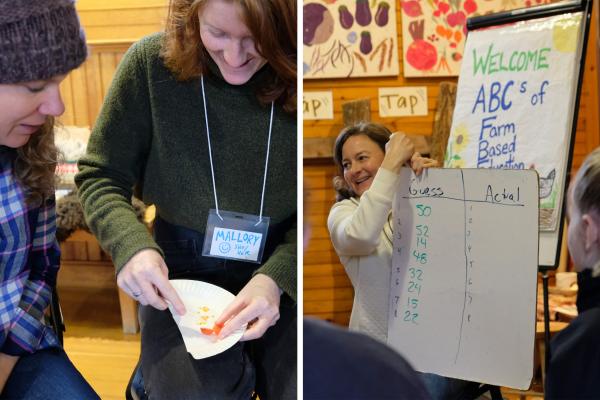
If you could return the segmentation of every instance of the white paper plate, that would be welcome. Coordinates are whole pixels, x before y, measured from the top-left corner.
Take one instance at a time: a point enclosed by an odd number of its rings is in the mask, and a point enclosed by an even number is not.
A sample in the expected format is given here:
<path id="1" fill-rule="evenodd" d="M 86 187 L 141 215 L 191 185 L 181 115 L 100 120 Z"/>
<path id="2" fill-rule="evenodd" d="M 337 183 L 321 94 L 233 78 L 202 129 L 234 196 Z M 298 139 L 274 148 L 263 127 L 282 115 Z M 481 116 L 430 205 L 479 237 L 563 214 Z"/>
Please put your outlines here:
<path id="1" fill-rule="evenodd" d="M 244 326 L 220 341 L 215 335 L 206 335 L 200 332 L 204 320 L 205 327 L 212 328 L 212 321 L 220 316 L 222 312 L 235 298 L 233 294 L 222 288 L 205 282 L 189 280 L 169 280 L 179 295 L 185 306 L 187 311 L 185 315 L 179 316 L 170 305 L 169 308 L 178 326 L 188 352 L 196 359 L 207 358 L 218 354 L 228 349 L 238 342 L 247 328 Z"/>

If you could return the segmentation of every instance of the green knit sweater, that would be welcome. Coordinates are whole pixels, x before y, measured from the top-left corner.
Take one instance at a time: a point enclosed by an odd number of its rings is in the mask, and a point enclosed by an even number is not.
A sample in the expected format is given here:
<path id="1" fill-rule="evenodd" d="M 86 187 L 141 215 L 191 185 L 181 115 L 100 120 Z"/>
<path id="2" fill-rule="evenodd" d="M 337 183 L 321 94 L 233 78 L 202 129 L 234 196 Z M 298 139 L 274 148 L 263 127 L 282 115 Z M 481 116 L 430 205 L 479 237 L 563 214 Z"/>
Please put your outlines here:
<path id="1" fill-rule="evenodd" d="M 145 227 L 137 219 L 130 203 L 133 191 L 148 204 L 155 204 L 159 215 L 169 223 L 183 226 L 204 233 L 209 209 L 215 207 L 200 80 L 178 82 L 159 57 L 164 34 L 156 34 L 145 38 L 131 47 L 121 62 L 105 100 L 88 145 L 87 154 L 79 162 L 80 171 L 75 178 L 88 224 L 103 246 L 111 255 L 118 272 L 135 253 L 145 248 L 152 248 L 162 252 Z M 245 85 L 228 85 L 213 64 L 210 76 L 205 76 L 205 91 L 219 209 L 252 214 L 259 214 L 267 145 L 270 107 L 259 105 L 254 90 L 272 72 L 268 66 L 264 67 Z M 290 227 L 276 239 L 279 243 L 274 252 L 257 271 L 272 277 L 283 291 L 296 300 L 297 261 L 296 250 L 296 137 L 297 127 L 295 114 L 285 113 L 281 107 L 275 106 L 263 214 L 271 218 L 271 227 L 278 224 Z"/>

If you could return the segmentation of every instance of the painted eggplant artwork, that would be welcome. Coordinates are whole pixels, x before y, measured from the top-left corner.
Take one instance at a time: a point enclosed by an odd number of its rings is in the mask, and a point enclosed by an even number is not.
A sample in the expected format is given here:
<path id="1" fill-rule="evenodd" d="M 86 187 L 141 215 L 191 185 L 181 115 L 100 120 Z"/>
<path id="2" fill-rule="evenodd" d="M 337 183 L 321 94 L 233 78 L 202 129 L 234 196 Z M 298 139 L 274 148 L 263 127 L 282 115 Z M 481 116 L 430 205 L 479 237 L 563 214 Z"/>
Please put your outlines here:
<path id="1" fill-rule="evenodd" d="M 303 0 L 303 79 L 350 77 L 391 76 L 399 75 L 399 45 L 397 41 L 396 0 Z"/>

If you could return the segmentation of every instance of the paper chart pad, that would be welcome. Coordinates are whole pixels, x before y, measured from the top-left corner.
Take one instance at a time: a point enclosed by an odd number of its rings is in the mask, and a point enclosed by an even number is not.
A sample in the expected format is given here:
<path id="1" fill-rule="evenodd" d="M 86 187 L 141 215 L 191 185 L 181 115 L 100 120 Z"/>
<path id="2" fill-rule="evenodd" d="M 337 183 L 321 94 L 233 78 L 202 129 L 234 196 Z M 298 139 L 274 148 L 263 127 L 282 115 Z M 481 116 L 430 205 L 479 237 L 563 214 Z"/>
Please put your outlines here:
<path id="1" fill-rule="evenodd" d="M 430 169 L 420 177 L 416 177 L 409 168 L 402 171 L 402 183 L 396 192 L 393 210 L 394 249 L 390 291 L 390 311 L 388 331 L 388 343 L 406 357 L 417 370 L 484 383 L 527 389 L 532 378 L 536 315 L 538 252 L 538 179 L 535 171 L 475 169 Z"/>

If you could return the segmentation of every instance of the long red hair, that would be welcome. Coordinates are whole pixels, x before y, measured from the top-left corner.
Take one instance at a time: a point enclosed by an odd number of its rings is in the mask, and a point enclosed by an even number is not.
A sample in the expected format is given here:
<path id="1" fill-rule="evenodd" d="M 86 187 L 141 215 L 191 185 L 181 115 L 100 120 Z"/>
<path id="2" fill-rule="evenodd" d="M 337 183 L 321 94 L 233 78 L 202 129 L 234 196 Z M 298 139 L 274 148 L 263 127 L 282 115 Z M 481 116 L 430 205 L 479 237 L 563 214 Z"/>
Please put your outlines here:
<path id="1" fill-rule="evenodd" d="M 297 72 L 296 63 L 297 57 L 296 48 L 296 0 L 222 0 L 231 2 L 241 7 L 243 20 L 254 38 L 257 50 L 268 62 L 267 68 L 271 68 L 273 73 L 269 82 L 257 91 L 257 99 L 266 105 L 272 101 L 282 105 L 287 112 L 296 112 L 296 86 Z M 210 72 L 206 64 L 210 56 L 203 45 L 200 36 L 200 25 L 198 16 L 206 2 L 215 0 L 171 0 L 166 30 L 166 38 L 161 54 L 167 67 L 181 80 L 193 79 Z"/>

